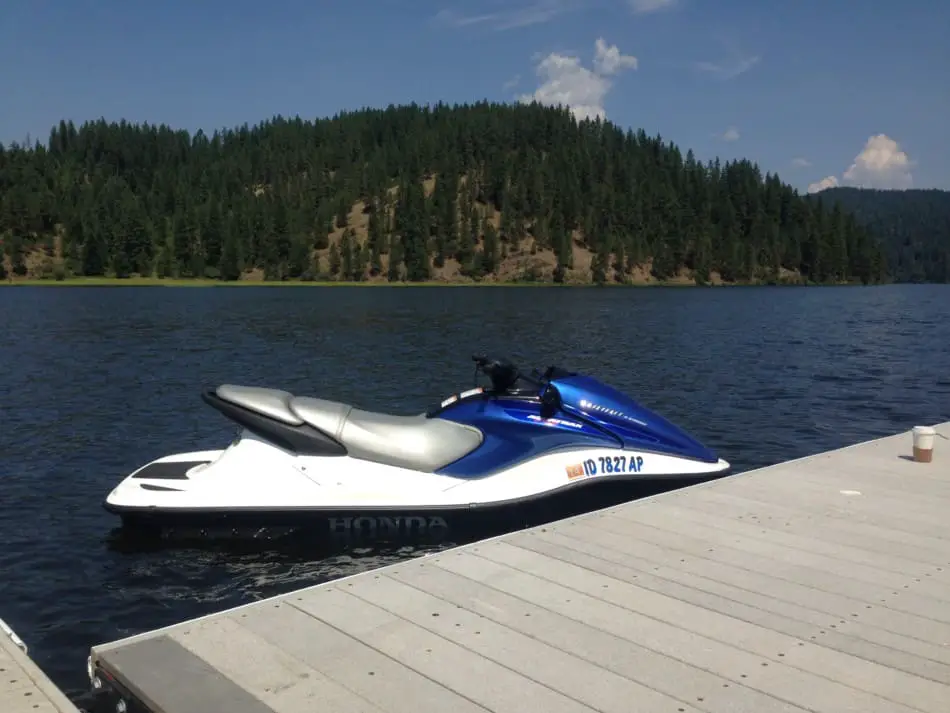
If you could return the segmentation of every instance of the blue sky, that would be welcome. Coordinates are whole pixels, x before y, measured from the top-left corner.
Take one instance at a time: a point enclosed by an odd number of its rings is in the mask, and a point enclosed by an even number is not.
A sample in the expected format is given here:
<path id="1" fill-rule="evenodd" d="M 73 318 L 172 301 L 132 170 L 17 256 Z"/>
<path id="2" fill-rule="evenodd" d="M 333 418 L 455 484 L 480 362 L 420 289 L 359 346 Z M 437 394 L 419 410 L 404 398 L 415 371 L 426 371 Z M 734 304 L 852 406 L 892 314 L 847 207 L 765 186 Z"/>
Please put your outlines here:
<path id="1" fill-rule="evenodd" d="M 192 130 L 253 123 L 275 114 L 326 117 L 340 110 L 407 102 L 515 101 L 525 96 L 571 104 L 577 114 L 602 113 L 624 127 L 643 128 L 695 151 L 701 159 L 747 157 L 804 191 L 812 184 L 950 188 L 950 137 L 945 127 L 950 124 L 950 3 L 945 0 L 796 0 L 441 0 L 268 0 L 170 0 L 148 3 L 137 0 L 4 0 L 0 5 L 0 66 L 4 67 L 0 141 L 8 143 L 31 137 L 46 141 L 50 127 L 62 118 L 163 122 Z"/>

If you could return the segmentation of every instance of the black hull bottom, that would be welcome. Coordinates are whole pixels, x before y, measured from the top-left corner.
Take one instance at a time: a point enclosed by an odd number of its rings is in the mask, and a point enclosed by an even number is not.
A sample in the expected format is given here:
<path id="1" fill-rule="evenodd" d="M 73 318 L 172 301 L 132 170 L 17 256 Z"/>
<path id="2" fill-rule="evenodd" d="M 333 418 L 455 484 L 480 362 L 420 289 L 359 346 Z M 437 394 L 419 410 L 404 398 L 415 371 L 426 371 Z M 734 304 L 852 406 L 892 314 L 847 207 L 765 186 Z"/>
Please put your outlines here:
<path id="1" fill-rule="evenodd" d="M 336 510 L 299 508 L 233 511 L 206 510 L 184 511 L 149 510 L 129 512 L 106 505 L 106 509 L 121 517 L 125 532 L 165 539 L 249 539 L 272 540 L 300 536 L 345 543 L 400 541 L 437 542 L 486 537 L 545 523 L 697 483 L 723 477 L 723 473 L 711 475 L 645 480 L 622 480 L 585 483 L 583 487 L 565 489 L 551 495 L 473 508 L 352 508 Z"/>

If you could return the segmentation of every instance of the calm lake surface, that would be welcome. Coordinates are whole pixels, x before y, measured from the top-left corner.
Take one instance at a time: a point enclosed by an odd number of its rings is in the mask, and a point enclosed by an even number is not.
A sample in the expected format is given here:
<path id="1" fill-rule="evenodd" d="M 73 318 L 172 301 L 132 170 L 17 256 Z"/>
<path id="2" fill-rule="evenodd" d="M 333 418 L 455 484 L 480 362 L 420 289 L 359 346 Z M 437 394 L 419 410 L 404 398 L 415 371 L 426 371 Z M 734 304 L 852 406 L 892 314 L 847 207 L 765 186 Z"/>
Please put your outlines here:
<path id="1" fill-rule="evenodd" d="M 524 288 L 19 288 L 0 291 L 0 614 L 29 645 L 32 657 L 72 696 L 87 692 L 85 661 L 89 646 L 413 556 L 414 548 L 301 553 L 233 551 L 225 547 L 150 549 L 116 545 L 112 532 L 118 522 L 101 508 L 101 501 L 119 479 L 146 461 L 173 451 L 226 445 L 236 430 L 198 398 L 202 388 L 224 382 L 266 385 L 397 412 L 417 412 L 472 381 L 472 352 L 504 354 L 526 366 L 558 364 L 600 377 L 687 428 L 742 471 L 950 418 L 950 287 L 925 285 L 857 288 L 593 289 Z"/>

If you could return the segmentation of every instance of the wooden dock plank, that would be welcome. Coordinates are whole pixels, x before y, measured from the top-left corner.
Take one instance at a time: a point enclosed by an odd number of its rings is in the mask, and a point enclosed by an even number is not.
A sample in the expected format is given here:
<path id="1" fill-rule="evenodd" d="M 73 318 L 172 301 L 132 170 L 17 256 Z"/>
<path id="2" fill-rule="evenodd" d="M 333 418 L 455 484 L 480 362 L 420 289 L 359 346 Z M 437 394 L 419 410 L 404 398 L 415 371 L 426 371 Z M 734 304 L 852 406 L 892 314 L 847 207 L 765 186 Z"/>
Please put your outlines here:
<path id="1" fill-rule="evenodd" d="M 934 497 L 939 497 L 939 493 L 933 492 L 930 479 L 920 479 L 912 490 L 895 487 L 885 487 L 870 477 L 861 476 L 841 477 L 840 471 L 813 469 L 808 478 L 790 474 L 785 478 L 776 478 L 774 482 L 753 479 L 734 488 L 738 493 L 745 487 L 754 488 L 768 486 L 780 500 L 784 495 L 816 502 L 834 503 L 835 499 L 852 507 L 866 509 L 870 512 L 901 513 L 917 513 L 934 522 L 935 513 L 932 507 Z M 848 494 L 853 489 L 859 496 Z M 828 480 L 822 480 L 823 474 Z"/>
<path id="2" fill-rule="evenodd" d="M 917 649 L 945 658 L 948 652 L 913 639 L 875 630 L 869 633 L 878 641 L 855 637 L 855 619 L 843 619 L 761 597 L 750 596 L 744 590 L 734 589 L 730 596 L 683 584 L 653 573 L 635 569 L 626 561 L 616 562 L 608 551 L 593 555 L 560 543 L 554 544 L 536 538 L 518 544 L 522 547 L 563 560 L 682 601 L 782 633 L 803 641 L 809 641 L 944 684 L 950 684 L 950 665 L 906 650 Z"/>
<path id="3" fill-rule="evenodd" d="M 304 595 L 301 601 L 294 601 L 293 606 L 370 646 L 423 675 L 438 681 L 448 688 L 490 710 L 509 710 L 547 712 L 589 712 L 595 709 L 474 651 L 377 607 L 368 604 L 344 591 L 344 587 L 329 587 Z M 480 635 L 473 630 L 472 637 Z"/>
<path id="4" fill-rule="evenodd" d="M 110 653 L 110 671 L 126 684 L 132 694 L 150 710 L 180 713 L 199 713 L 210 710 L 220 710 L 232 713 L 273 713 L 273 709 L 244 687 L 237 684 L 201 657 L 193 654 L 168 635 L 162 635 L 155 638 L 143 639 Z"/>
<path id="5" fill-rule="evenodd" d="M 465 607 L 468 598 L 464 590 L 459 590 L 447 599 L 437 597 L 409 584 L 384 576 L 379 578 L 351 580 L 340 590 L 466 648 L 527 678 L 605 713 L 633 713 L 641 711 L 671 710 L 678 707 L 691 711 L 696 710 L 687 701 L 660 693 L 633 680 L 593 664 L 582 658 L 509 628 L 480 617 Z M 315 612 L 322 611 L 323 594 L 307 594 L 307 600 Z"/>
<path id="6" fill-rule="evenodd" d="M 945 713 L 950 707 L 950 463 L 942 451 L 929 466 L 907 461 L 908 433 L 638 501 L 406 562 L 94 648 L 93 657 L 106 670 L 134 680 L 146 696 L 170 687 L 191 688 L 191 697 L 165 700 L 155 713 L 182 713 L 219 707 L 226 701 L 238 713 L 298 713 L 315 708 L 394 713 L 432 711 L 649 711 L 685 713 L 876 713 Z M 938 425 L 938 433 L 950 438 L 950 423 Z"/>
<path id="7" fill-rule="evenodd" d="M 924 575 L 950 584 L 950 569 L 918 558 L 918 552 L 900 555 L 893 555 L 876 547 L 870 542 L 854 545 L 842 544 L 820 532 L 800 534 L 772 529 L 750 522 L 739 520 L 722 509 L 717 502 L 696 498 L 684 498 L 675 504 L 667 504 L 659 514 L 689 521 L 720 531 L 725 535 L 736 535 L 744 539 L 759 542 L 768 547 L 790 548 L 805 553 L 884 570 L 890 575 Z M 637 521 L 649 522 L 638 516 Z M 902 582 L 905 577 L 898 577 Z"/>
<path id="8" fill-rule="evenodd" d="M 892 531 L 876 526 L 863 525 L 843 520 L 803 513 L 777 503 L 765 503 L 749 500 L 729 493 L 707 490 L 701 502 L 701 507 L 713 510 L 719 514 L 766 529 L 811 537 L 821 542 L 828 542 L 868 549 L 872 551 L 933 565 L 939 571 L 950 571 L 950 560 L 946 543 L 919 538 L 912 544 L 901 538 L 894 538 Z M 679 503 L 684 507 L 694 507 L 692 502 L 684 499 Z"/>
<path id="9" fill-rule="evenodd" d="M 946 694 L 947 686 L 909 674 L 891 669 L 828 649 L 817 642 L 806 642 L 763 625 L 752 623 L 626 582 L 609 575 L 518 547 L 514 542 L 497 542 L 480 549 L 479 556 L 590 595 L 597 593 L 603 601 L 610 602 L 632 611 L 774 662 L 778 665 L 797 665 L 801 671 L 824 677 L 830 668 L 836 669 L 835 681 L 851 686 L 857 691 L 867 691 L 909 705 L 922 699 L 934 700 L 934 693 Z M 798 649 L 807 647 L 805 655 L 799 654 Z"/>
<path id="10" fill-rule="evenodd" d="M 804 512 L 812 512 L 824 515 L 835 513 L 857 522 L 863 522 L 940 540 L 950 540 L 950 535 L 939 518 L 924 517 L 911 508 L 902 509 L 902 503 L 881 498 L 879 502 L 873 504 L 862 489 L 859 481 L 853 481 L 845 488 L 813 488 L 773 487 L 770 483 L 749 481 L 738 487 L 730 482 L 724 492 L 770 503 L 784 503 Z M 850 489 L 860 492 L 862 496 L 850 496 L 846 494 Z M 789 479 L 794 478 L 794 473 L 785 473 Z M 783 475 L 776 471 L 775 476 Z"/>
<path id="11" fill-rule="evenodd" d="M 748 527 L 743 523 L 732 523 L 719 519 L 716 527 L 709 524 L 709 517 L 702 513 L 693 513 L 679 518 L 669 510 L 659 512 L 647 511 L 642 513 L 620 512 L 592 521 L 598 525 L 622 529 L 626 521 L 649 525 L 664 532 L 685 534 L 738 551 L 745 555 L 775 559 L 792 569 L 806 569 L 818 576 L 832 575 L 881 590 L 906 589 L 921 597 L 939 597 L 946 592 L 948 583 L 935 581 L 925 576 L 930 573 L 946 579 L 948 572 L 940 572 L 936 566 L 921 564 L 912 568 L 912 574 L 895 573 L 881 564 L 865 564 L 858 561 L 829 556 L 833 547 L 829 545 L 829 555 L 788 546 L 782 539 L 781 534 Z M 931 602 L 921 601 L 918 606 L 926 608 L 942 604 L 938 598 Z"/>
<path id="12" fill-rule="evenodd" d="M 331 710 L 347 711 L 353 713 L 381 713 L 385 710 L 361 697 L 242 626 L 234 618 L 226 616 L 199 622 L 195 627 L 169 633 L 170 637 L 233 681 L 237 681 L 254 693 L 276 713 L 291 713 L 317 706 Z M 209 699 L 196 691 L 204 711 L 214 707 Z"/>
<path id="13" fill-rule="evenodd" d="M 273 645 L 382 709 L 394 713 L 406 711 L 459 711 L 463 713 L 484 713 L 487 709 L 377 649 L 311 616 L 284 599 L 278 606 L 253 607 L 234 615 L 242 625 Z"/>
<path id="14" fill-rule="evenodd" d="M 901 653 L 912 654 L 907 659 L 893 664 L 899 668 L 914 664 L 928 668 L 930 662 L 944 664 L 935 671 L 936 679 L 950 684 L 950 647 L 943 647 L 886 628 L 900 629 L 893 612 L 847 598 L 775 579 L 768 576 L 697 557 L 682 558 L 676 551 L 667 557 L 660 548 L 612 533 L 575 524 L 569 529 L 537 533 L 533 538 L 520 541 L 519 546 L 549 554 L 559 554 L 573 562 L 580 555 L 588 555 L 623 567 L 640 585 L 659 591 L 667 591 L 680 585 L 694 591 L 679 590 L 683 599 L 702 601 L 701 593 L 716 595 L 728 601 L 780 615 L 789 620 L 820 627 L 818 634 L 812 633 L 808 638 L 817 639 L 819 634 L 832 641 L 845 630 L 849 636 L 897 651 L 895 658 L 902 659 Z M 705 600 L 707 606 L 714 608 L 713 600 Z M 758 617 L 758 613 L 750 612 L 749 616 Z"/>
<path id="15" fill-rule="evenodd" d="M 848 711 L 905 711 L 910 709 L 817 676 L 813 676 L 755 654 L 743 647 L 743 642 L 730 644 L 694 631 L 693 625 L 703 628 L 701 621 L 678 622 L 682 627 L 627 608 L 623 604 L 638 605 L 628 592 L 616 593 L 622 589 L 622 583 L 608 578 L 598 578 L 585 572 L 567 582 L 556 582 L 525 572 L 518 568 L 475 555 L 439 558 L 435 565 L 518 597 L 528 597 L 541 606 L 579 620 L 591 627 L 611 632 L 659 653 L 671 657 L 817 713 Z M 597 578 L 597 585 L 588 587 L 585 582 L 589 576 Z M 519 558 L 525 564 L 531 565 L 523 558 Z"/>
<path id="16" fill-rule="evenodd" d="M 0 710 L 4 713 L 79 713 L 79 709 L 50 680 L 39 667 L 4 631 L 0 630 Z"/>
<path id="17" fill-rule="evenodd" d="M 636 641 L 590 625 L 580 619 L 568 616 L 454 573 L 442 567 L 432 566 L 418 571 L 402 570 L 385 575 L 450 602 L 461 602 L 464 608 L 479 616 L 530 636 L 670 696 L 683 698 L 712 713 L 736 713 L 742 710 L 770 713 L 804 710 L 728 679 L 645 647 Z M 737 700 L 733 687 L 741 689 L 741 698 Z"/>
<path id="18" fill-rule="evenodd" d="M 884 458 L 878 460 L 861 462 L 860 473 L 857 477 L 851 469 L 844 469 L 832 461 L 824 465 L 817 461 L 806 471 L 800 471 L 795 474 L 796 482 L 807 483 L 814 486 L 834 486 L 844 490 L 848 485 L 859 481 L 865 492 L 879 492 L 883 495 L 897 493 L 904 499 L 911 499 L 916 502 L 934 496 L 942 498 L 950 496 L 950 483 L 937 475 L 919 470 L 921 465 L 911 462 L 900 463 L 896 468 Z M 915 486 L 911 491 L 907 489 L 908 478 L 912 478 Z"/>
<path id="19" fill-rule="evenodd" d="M 709 559 L 753 572 L 765 574 L 787 583 L 839 595 L 874 605 L 882 605 L 905 614 L 903 623 L 914 636 L 941 644 L 950 640 L 950 627 L 927 617 L 920 609 L 920 604 L 927 610 L 940 609 L 940 603 L 929 597 L 916 597 L 902 586 L 896 589 L 849 577 L 844 568 L 820 569 L 796 564 L 772 555 L 768 548 L 750 548 L 744 539 L 732 537 L 726 544 L 717 539 L 700 539 L 699 527 L 694 531 L 684 525 L 681 529 L 692 534 L 685 534 L 665 525 L 662 529 L 652 522 L 650 527 L 641 527 L 641 523 L 621 518 L 614 518 L 610 516 L 596 521 L 598 527 L 622 536 L 639 537 L 663 547 L 673 547 L 685 553 L 702 554 Z"/>
<path id="20" fill-rule="evenodd" d="M 710 503 L 721 500 L 735 503 L 754 510 L 769 509 L 781 514 L 786 521 L 807 522 L 832 531 L 841 531 L 868 538 L 906 546 L 918 550 L 926 550 L 929 557 L 937 555 L 940 562 L 950 562 L 945 554 L 950 543 L 947 538 L 941 538 L 939 533 L 928 535 L 915 531 L 913 523 L 905 519 L 880 517 L 874 520 L 828 505 L 811 508 L 797 507 L 782 502 L 777 498 L 760 495 L 748 490 L 741 492 L 711 491 L 708 495 Z"/>
<path id="21" fill-rule="evenodd" d="M 767 494 L 772 501 L 787 502 L 806 510 L 818 507 L 837 506 L 841 511 L 874 519 L 885 524 L 896 521 L 906 525 L 914 525 L 922 534 L 937 533 L 937 537 L 945 537 L 942 521 L 938 513 L 933 511 L 934 496 L 924 500 L 910 502 L 906 499 L 873 491 L 858 481 L 835 485 L 815 486 L 802 482 L 792 482 L 795 478 L 790 475 L 787 479 L 776 484 L 768 483 L 742 483 L 740 487 L 730 488 L 726 491 Z M 848 491 L 853 491 L 860 495 L 850 495 Z"/>

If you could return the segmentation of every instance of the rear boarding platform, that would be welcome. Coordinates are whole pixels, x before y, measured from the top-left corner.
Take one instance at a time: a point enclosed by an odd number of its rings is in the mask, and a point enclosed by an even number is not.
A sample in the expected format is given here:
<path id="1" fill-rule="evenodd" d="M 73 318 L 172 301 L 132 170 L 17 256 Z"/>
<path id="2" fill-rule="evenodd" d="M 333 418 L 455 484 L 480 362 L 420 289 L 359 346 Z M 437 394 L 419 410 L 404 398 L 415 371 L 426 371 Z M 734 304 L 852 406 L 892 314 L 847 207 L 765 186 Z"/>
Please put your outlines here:
<path id="1" fill-rule="evenodd" d="M 124 699 L 129 709 L 163 713 L 301 713 L 308 711 L 563 713 L 585 711 L 671 713 L 779 712 L 948 713 L 950 706 L 950 423 L 939 424 L 932 463 L 913 462 L 911 434 L 904 433 L 646 498 L 334 581 L 92 648 L 88 668 L 94 685 Z"/>

